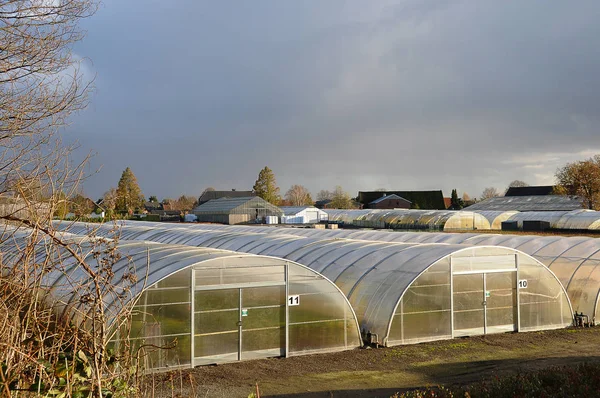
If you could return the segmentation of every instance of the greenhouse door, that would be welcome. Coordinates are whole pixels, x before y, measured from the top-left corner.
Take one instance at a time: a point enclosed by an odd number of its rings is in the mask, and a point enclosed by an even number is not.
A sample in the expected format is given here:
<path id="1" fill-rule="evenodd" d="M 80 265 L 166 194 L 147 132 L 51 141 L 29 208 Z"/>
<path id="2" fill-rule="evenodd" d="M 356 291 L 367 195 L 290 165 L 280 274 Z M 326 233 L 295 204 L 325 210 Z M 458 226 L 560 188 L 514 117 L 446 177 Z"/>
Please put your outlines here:
<path id="1" fill-rule="evenodd" d="M 286 289 L 285 282 L 265 285 L 248 284 L 241 287 L 215 288 L 211 289 L 204 288 L 196 289 L 194 297 L 193 318 L 193 347 L 194 366 L 208 364 L 285 355 L 286 339 L 285 318 L 286 308 L 285 293 Z"/>
<path id="2" fill-rule="evenodd" d="M 285 286 L 266 286 L 240 289 L 241 307 L 239 320 L 240 340 L 240 359 L 244 360 L 285 355 L 285 313 L 286 309 L 285 292 Z"/>
<path id="3" fill-rule="evenodd" d="M 454 337 L 507 332 L 517 330 L 517 319 L 516 272 L 511 270 L 506 272 L 471 273 L 453 274 L 453 333 Z"/>

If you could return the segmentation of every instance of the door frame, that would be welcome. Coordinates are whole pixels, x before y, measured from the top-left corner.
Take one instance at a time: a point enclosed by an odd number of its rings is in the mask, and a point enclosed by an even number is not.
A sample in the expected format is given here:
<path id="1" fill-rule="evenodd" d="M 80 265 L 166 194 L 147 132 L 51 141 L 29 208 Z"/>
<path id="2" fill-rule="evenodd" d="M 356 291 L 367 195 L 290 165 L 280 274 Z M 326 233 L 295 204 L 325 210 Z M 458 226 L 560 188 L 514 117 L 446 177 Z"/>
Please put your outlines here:
<path id="1" fill-rule="evenodd" d="M 242 317 L 242 307 L 243 303 L 242 290 L 248 288 L 255 288 L 279 286 L 285 286 L 285 295 L 284 299 L 285 303 L 284 319 L 285 323 L 285 344 L 281 348 L 284 352 L 283 357 L 287 358 L 289 351 L 289 304 L 288 300 L 289 292 L 289 263 L 284 263 L 284 281 L 274 282 L 258 282 L 197 286 L 195 283 L 196 270 L 192 266 L 191 275 L 191 301 L 190 309 L 191 313 L 190 320 L 191 324 L 190 326 L 191 334 L 190 343 L 191 363 L 193 367 L 197 366 L 195 360 L 202 358 L 195 355 L 195 341 L 196 337 L 195 328 L 195 291 L 213 291 L 231 289 L 238 289 L 238 320 L 237 324 L 238 332 L 238 346 L 237 361 L 242 361 L 242 334 L 243 330 Z M 217 363 L 226 363 L 227 361 Z"/>
<path id="2" fill-rule="evenodd" d="M 452 257 L 450 255 L 450 294 L 451 328 L 452 338 L 455 338 L 454 317 L 454 275 L 467 275 L 482 274 L 483 286 L 483 300 L 482 304 L 483 308 L 484 322 L 483 324 L 484 332 L 483 336 L 487 334 L 487 308 L 485 293 L 486 295 L 486 274 L 491 273 L 504 273 L 515 272 L 516 274 L 515 278 L 516 310 L 516 331 L 521 332 L 520 311 L 520 300 L 519 277 L 519 259 L 518 254 L 514 253 L 515 261 L 515 269 L 494 269 L 484 270 L 464 271 L 454 272 Z"/>

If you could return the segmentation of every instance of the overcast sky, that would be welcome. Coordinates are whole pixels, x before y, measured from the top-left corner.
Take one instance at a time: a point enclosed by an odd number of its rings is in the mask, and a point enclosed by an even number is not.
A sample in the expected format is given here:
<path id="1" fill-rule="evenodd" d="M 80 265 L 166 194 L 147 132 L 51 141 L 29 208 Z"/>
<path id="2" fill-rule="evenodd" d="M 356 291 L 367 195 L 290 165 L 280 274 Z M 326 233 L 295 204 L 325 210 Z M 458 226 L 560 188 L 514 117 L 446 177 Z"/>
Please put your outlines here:
<path id="1" fill-rule="evenodd" d="M 515 178 L 533 184 L 551 184 L 556 167 L 600 152 L 600 1 L 407 0 L 403 1 L 267 0 L 240 1 L 214 0 L 104 0 L 98 12 L 83 24 L 88 36 L 74 49 L 78 56 L 87 57 L 86 72 L 96 80 L 89 108 L 75 117 L 66 137 L 80 141 L 79 153 L 95 152 L 91 169 L 102 168 L 84 184 L 84 192 L 95 199 L 117 183 L 122 171 L 130 166 L 146 196 L 175 197 L 181 194 L 199 195 L 205 187 L 251 189 L 260 169 L 266 165 L 274 170 L 282 195 L 293 184 L 303 184 L 314 193 L 340 185 L 354 196 L 358 190 L 417 190 L 440 189 L 449 197 L 452 187 L 476 197 L 489 185 L 502 191 Z"/>

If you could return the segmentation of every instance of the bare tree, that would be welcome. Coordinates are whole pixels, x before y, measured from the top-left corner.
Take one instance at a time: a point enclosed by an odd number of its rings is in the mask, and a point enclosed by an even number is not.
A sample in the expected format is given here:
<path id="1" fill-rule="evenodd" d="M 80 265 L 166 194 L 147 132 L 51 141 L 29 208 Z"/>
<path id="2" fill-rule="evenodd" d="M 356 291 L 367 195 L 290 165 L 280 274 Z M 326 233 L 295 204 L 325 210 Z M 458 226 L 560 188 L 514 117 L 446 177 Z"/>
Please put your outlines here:
<path id="1" fill-rule="evenodd" d="M 506 194 L 510 188 L 519 188 L 531 186 L 529 184 L 521 180 L 513 180 L 513 181 L 509 183 L 508 187 L 505 189 L 504 193 Z"/>
<path id="2" fill-rule="evenodd" d="M 331 200 L 333 197 L 333 193 L 327 190 L 320 190 L 317 194 L 317 196 L 316 197 L 318 201 L 325 200 Z"/>
<path id="3" fill-rule="evenodd" d="M 167 207 L 171 210 L 188 211 L 193 209 L 197 205 L 198 201 L 194 197 L 185 195 L 181 195 L 177 200 L 165 199 L 163 202 L 163 206 L 167 205 Z"/>
<path id="4" fill-rule="evenodd" d="M 112 215 L 115 211 L 116 209 L 117 197 L 116 189 L 114 187 L 110 187 L 108 191 L 104 193 L 100 206 L 109 214 L 107 215 Z"/>
<path id="5" fill-rule="evenodd" d="M 510 184 L 509 182 L 508 188 L 515 187 L 526 187 L 530 186 L 529 184 L 521 180 L 513 180 Z"/>
<path id="6" fill-rule="evenodd" d="M 123 359 L 128 351 L 118 358 L 108 350 L 109 341 L 114 337 L 106 326 L 111 315 L 104 311 L 105 296 L 112 295 L 118 299 L 127 295 L 129 272 L 124 274 L 125 279 L 116 280 L 112 266 L 120 255 L 114 250 L 117 240 L 73 239 L 55 231 L 52 221 L 53 215 L 64 211 L 66 203 L 78 193 L 78 186 L 84 177 L 84 162 L 71 162 L 72 147 L 64 147 L 58 136 L 58 131 L 65 126 L 72 114 L 86 106 L 90 85 L 81 72 L 81 59 L 72 52 L 72 46 L 84 36 L 78 22 L 95 12 L 95 0 L 5 0 L 0 3 L 0 158 L 0 220 L 3 221 L 0 242 L 17 249 L 12 255 L 0 257 L 0 341 L 0 388 L 2 396 L 11 396 L 14 390 L 28 391 L 38 395 L 86 396 L 99 397 L 113 394 L 128 388 L 131 367 Z M 61 301 L 50 303 L 46 288 L 48 280 L 59 275 L 77 296 L 73 308 L 61 306 Z"/>
<path id="7" fill-rule="evenodd" d="M 313 205 L 313 201 L 310 193 L 307 188 L 301 185 L 292 185 L 290 189 L 286 192 L 285 196 L 285 200 L 289 202 L 291 206 Z"/>
<path id="8" fill-rule="evenodd" d="M 88 16 L 95 11 L 96 4 L 91 0 L 46 1 L 42 0 L 7 0 L 0 3 L 0 42 L 2 46 L 0 59 L 0 141 L 19 136 L 26 136 L 36 134 L 45 134 L 65 124 L 72 112 L 81 109 L 85 106 L 88 83 L 84 81 L 79 67 L 81 60 L 71 52 L 72 45 L 81 39 L 83 34 L 78 25 L 80 19 Z"/>
<path id="9" fill-rule="evenodd" d="M 480 200 L 484 200 L 500 196 L 496 188 L 492 187 L 488 187 L 486 188 L 485 188 L 481 195 L 481 196 Z"/>

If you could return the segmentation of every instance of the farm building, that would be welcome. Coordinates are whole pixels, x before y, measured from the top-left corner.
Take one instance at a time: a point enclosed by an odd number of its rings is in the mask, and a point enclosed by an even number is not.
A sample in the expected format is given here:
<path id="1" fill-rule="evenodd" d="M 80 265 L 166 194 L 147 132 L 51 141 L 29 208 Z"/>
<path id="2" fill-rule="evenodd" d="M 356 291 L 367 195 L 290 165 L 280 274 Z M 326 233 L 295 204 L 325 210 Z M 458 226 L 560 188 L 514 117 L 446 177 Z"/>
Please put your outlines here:
<path id="1" fill-rule="evenodd" d="M 280 208 L 284 214 L 281 218 L 281 224 L 304 224 L 317 223 L 328 220 L 328 214 L 324 211 L 313 206 L 281 206 Z"/>
<path id="2" fill-rule="evenodd" d="M 368 204 L 366 208 L 373 209 L 411 209 L 412 202 L 399 196 L 395 194 L 387 195 L 384 193 L 380 198 L 376 199 Z"/>
<path id="3" fill-rule="evenodd" d="M 445 210 L 446 207 L 441 189 L 437 191 L 359 191 L 357 199 L 363 207 L 367 207 L 372 202 L 377 199 L 381 198 L 384 194 L 389 196 L 393 194 L 411 202 L 412 208 L 428 210 Z"/>
<path id="4" fill-rule="evenodd" d="M 266 217 L 274 216 L 279 217 L 283 216 L 283 212 L 278 207 L 273 205 L 258 196 L 251 197 L 225 198 L 211 200 L 193 209 L 191 212 L 197 216 L 199 222 L 210 222 L 226 224 L 239 224 L 251 222 L 265 222 Z"/>
<path id="5" fill-rule="evenodd" d="M 551 186 L 535 186 L 513 187 L 509 187 L 504 195 L 505 197 L 522 196 L 543 196 L 554 195 L 555 190 L 555 186 L 549 185 Z"/>
<path id="6" fill-rule="evenodd" d="M 261 228 L 222 227 L 210 225 L 188 225 L 184 227 L 173 227 L 150 223 L 125 223 L 121 232 L 124 239 L 136 239 L 222 249 L 284 258 L 304 265 L 333 281 L 346 295 L 356 314 L 365 340 L 385 345 L 395 345 L 463 336 L 513 331 L 541 330 L 569 326 L 572 321 L 572 311 L 566 292 L 554 274 L 537 260 L 517 250 L 495 246 L 477 247 L 470 245 L 370 242 L 361 240 L 329 238 L 307 238 L 286 233 L 287 229 L 263 228 L 264 233 L 255 232 Z M 73 232 L 85 232 L 85 226 L 76 225 Z M 100 227 L 100 234 L 110 231 L 107 227 Z"/>
<path id="7" fill-rule="evenodd" d="M 134 241 L 119 241 L 117 249 L 120 254 L 113 266 L 116 293 L 104 295 L 105 312 L 112 327 L 125 307 L 133 306 L 132 329 L 129 339 L 134 349 L 143 345 L 168 346 L 178 342 L 173 349 L 148 351 L 144 358 L 146 370 L 182 367 L 268 357 L 287 356 L 352 349 L 361 346 L 360 334 L 354 313 L 343 293 L 330 281 L 311 269 L 289 260 L 271 257 L 237 253 L 230 251 Z M 49 300 L 57 311 L 69 311 L 62 314 L 77 314 L 85 311 L 82 307 L 82 290 L 75 287 L 84 285 L 91 280 L 70 256 L 65 255 L 60 267 L 50 273 L 44 283 L 50 293 Z M 17 239 L 2 243 L 3 259 L 6 266 L 14 265 L 19 259 L 18 245 L 26 241 Z M 90 264 L 95 264 L 93 240 L 77 237 L 80 251 Z M 47 253 L 41 246 L 36 258 L 42 263 Z M 125 288 L 124 281 L 130 281 L 131 285 Z"/>

